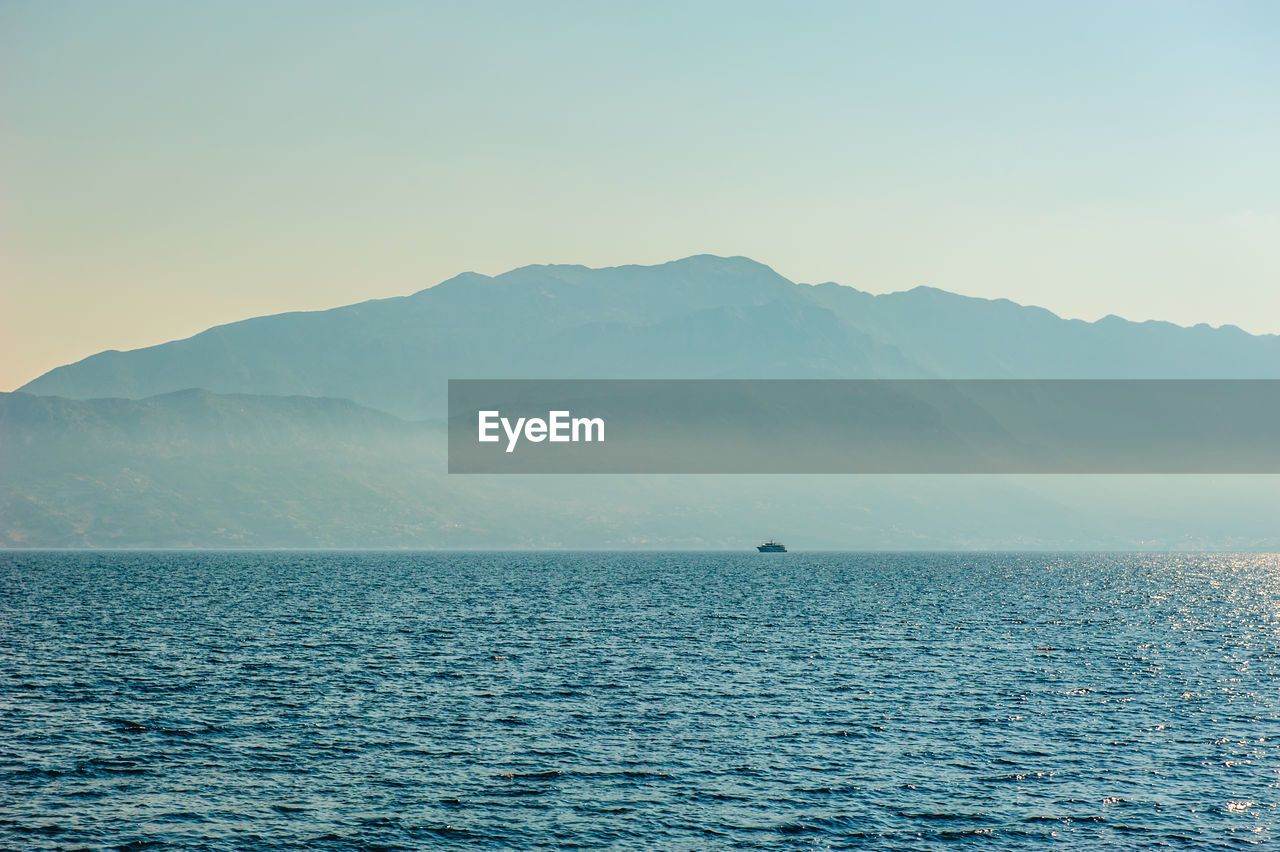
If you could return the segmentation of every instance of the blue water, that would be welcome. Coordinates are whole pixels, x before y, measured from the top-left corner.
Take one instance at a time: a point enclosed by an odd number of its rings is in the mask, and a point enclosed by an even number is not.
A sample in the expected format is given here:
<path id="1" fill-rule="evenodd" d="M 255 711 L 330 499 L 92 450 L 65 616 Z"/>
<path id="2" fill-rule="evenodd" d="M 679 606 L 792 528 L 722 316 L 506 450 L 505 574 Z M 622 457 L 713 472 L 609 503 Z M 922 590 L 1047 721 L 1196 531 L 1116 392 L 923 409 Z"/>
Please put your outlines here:
<path id="1" fill-rule="evenodd" d="M 833 554 L 22 553 L 0 553 L 0 848 L 395 849 L 1039 848 L 1220 848 L 1280 846 L 1280 556 Z"/>

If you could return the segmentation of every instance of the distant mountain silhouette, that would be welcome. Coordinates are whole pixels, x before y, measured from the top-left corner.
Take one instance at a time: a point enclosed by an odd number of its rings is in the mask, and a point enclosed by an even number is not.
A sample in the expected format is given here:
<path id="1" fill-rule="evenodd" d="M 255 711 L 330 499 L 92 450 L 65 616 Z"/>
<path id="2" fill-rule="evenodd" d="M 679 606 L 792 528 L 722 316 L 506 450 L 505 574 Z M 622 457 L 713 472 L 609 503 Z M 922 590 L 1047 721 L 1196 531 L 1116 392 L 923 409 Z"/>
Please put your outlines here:
<path id="1" fill-rule="evenodd" d="M 219 326 L 183 340 L 126 352 L 108 351 L 51 371 L 20 388 L 24 392 L 80 399 L 107 397 L 142 398 L 188 388 L 229 393 L 341 397 L 409 419 L 442 416 L 448 378 L 1280 378 L 1280 337 L 1250 335 L 1236 328 L 1181 327 L 1159 322 L 1133 323 L 1112 316 L 1094 323 L 1059 318 L 1045 309 L 966 297 L 924 287 L 879 297 L 837 284 L 797 285 L 753 260 L 702 255 L 660 265 L 590 269 L 579 266 L 529 266 L 493 278 L 469 272 L 407 297 L 370 301 L 325 311 L 267 316 Z"/>
<path id="2" fill-rule="evenodd" d="M 104 352 L 38 377 L 18 393 L 0 394 L 0 546 L 746 547 L 772 534 L 797 548 L 1273 548 L 1279 546 L 1280 477 L 654 476 L 447 476 L 442 418 L 449 378 L 1280 378 L 1280 337 L 1249 335 L 1238 329 L 1105 319 L 1094 323 L 1062 319 L 1045 310 L 921 288 L 879 297 L 837 284 L 796 285 L 751 259 L 699 256 L 651 267 L 530 266 L 491 278 L 469 272 L 407 297 L 365 302 L 327 311 L 266 316 L 209 329 L 190 338 L 130 352 Z"/>

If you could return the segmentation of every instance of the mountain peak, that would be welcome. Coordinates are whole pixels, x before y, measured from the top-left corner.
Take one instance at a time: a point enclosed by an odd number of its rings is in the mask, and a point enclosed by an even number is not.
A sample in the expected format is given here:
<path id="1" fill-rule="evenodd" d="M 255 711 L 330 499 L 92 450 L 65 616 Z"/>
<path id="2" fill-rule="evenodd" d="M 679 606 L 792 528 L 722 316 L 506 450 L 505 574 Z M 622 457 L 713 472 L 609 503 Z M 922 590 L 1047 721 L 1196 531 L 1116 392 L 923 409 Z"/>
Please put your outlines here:
<path id="1" fill-rule="evenodd" d="M 929 285 L 918 285 L 909 289 L 886 295 L 901 295 L 916 296 L 926 298 L 943 298 L 986 302 L 995 301 L 1009 301 L 1007 300 L 993 300 L 982 297 L 970 296 L 946 290 Z"/>
<path id="2" fill-rule="evenodd" d="M 775 270 L 764 264 L 744 256 L 724 256 L 704 253 L 656 264 L 623 264 L 614 266 L 592 267 L 580 264 L 531 264 L 516 268 L 496 276 L 494 280 L 503 279 L 519 281 L 542 277 L 575 280 L 588 276 L 602 274 L 654 274 L 699 272 L 704 274 L 709 272 L 739 274 L 765 274 L 782 278 Z"/>
<path id="3" fill-rule="evenodd" d="M 660 265 L 663 266 L 671 266 L 688 265 L 710 267 L 765 270 L 776 274 L 775 270 L 767 265 L 746 256 L 738 255 L 724 256 L 707 253 L 702 253 L 671 261 Z"/>

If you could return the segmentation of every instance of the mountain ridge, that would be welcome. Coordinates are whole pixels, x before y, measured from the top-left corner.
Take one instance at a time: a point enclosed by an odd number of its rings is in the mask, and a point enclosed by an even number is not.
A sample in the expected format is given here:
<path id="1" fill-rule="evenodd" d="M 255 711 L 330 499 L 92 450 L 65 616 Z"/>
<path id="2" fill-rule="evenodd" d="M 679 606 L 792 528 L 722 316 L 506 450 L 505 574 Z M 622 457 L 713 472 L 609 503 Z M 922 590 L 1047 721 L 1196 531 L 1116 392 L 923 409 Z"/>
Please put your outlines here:
<path id="1" fill-rule="evenodd" d="M 261 316 L 215 326 L 189 337 L 129 351 L 109 350 L 54 369 L 19 387 L 22 392 L 82 399 L 111 396 L 137 399 L 192 386 L 222 394 L 298 395 L 341 398 L 412 420 L 442 416 L 446 381 L 451 378 L 1280 378 L 1280 335 L 1250 335 L 1235 327 L 1182 326 L 1155 321 L 1065 319 L 1042 307 L 957 294 L 926 285 L 891 294 L 872 294 L 840 283 L 800 284 L 749 258 L 700 255 L 651 266 L 528 265 L 492 277 L 469 271 L 408 295 L 364 301 L 319 311 L 298 311 Z"/>

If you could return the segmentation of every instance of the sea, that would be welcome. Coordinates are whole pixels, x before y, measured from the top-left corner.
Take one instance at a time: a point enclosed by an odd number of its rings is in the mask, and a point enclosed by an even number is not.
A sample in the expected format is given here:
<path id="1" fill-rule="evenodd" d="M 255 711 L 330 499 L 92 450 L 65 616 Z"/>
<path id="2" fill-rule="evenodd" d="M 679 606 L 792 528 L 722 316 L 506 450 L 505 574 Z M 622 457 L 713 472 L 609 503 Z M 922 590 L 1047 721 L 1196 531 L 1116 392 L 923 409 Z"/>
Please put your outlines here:
<path id="1" fill-rule="evenodd" d="M 588 552 L 0 551 L 0 849 L 381 850 L 450 849 L 1280 849 L 1280 556 L 1246 554 Z"/>

